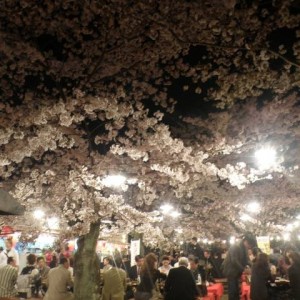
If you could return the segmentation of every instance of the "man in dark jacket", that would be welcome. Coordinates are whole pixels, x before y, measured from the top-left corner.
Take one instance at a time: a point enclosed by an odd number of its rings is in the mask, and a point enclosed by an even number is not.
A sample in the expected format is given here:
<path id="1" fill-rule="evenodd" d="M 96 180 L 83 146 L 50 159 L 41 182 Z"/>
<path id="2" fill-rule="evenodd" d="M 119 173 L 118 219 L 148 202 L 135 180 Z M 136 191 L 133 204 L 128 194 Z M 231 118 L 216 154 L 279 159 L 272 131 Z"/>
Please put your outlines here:
<path id="1" fill-rule="evenodd" d="M 201 260 L 205 259 L 204 258 L 203 250 L 198 243 L 196 237 L 193 237 L 188 245 L 187 252 L 188 252 L 188 256 L 192 256 L 197 257 Z"/>
<path id="2" fill-rule="evenodd" d="M 188 263 L 188 259 L 183 257 L 179 261 L 179 267 L 171 269 L 167 278 L 165 285 L 166 300 L 194 300 L 199 294 L 198 290 L 197 290 L 195 281 L 192 274 L 190 270 L 187 269 Z"/>
<path id="3" fill-rule="evenodd" d="M 140 275 L 141 268 L 143 264 L 143 257 L 141 255 L 137 255 L 135 258 L 136 265 L 132 266 L 129 270 L 128 273 L 128 277 L 132 280 L 137 280 L 137 279 Z"/>
<path id="4" fill-rule="evenodd" d="M 240 244 L 238 244 L 231 246 L 224 261 L 223 266 L 223 272 L 227 279 L 228 283 L 228 290 L 229 300 L 240 300 L 239 289 L 239 280 L 246 266 L 250 264 L 248 254 L 248 250 L 256 246 L 256 238 L 251 233 L 247 233 L 243 238 Z"/>

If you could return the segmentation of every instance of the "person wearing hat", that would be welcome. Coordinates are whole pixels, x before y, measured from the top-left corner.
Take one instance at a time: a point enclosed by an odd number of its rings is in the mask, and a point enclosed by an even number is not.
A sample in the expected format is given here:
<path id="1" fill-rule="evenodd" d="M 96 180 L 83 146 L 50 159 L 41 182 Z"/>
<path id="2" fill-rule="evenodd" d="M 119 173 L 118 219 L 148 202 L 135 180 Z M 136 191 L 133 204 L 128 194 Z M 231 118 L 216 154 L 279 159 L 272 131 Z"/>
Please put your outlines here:
<path id="1" fill-rule="evenodd" d="M 248 254 L 248 250 L 253 248 L 257 246 L 256 237 L 250 233 L 246 233 L 243 237 L 241 243 L 237 244 L 231 246 L 225 259 L 223 263 L 223 272 L 227 279 L 228 285 L 228 292 L 229 300 L 240 300 L 239 289 L 239 281 L 243 272 L 247 265 L 250 265 Z"/>
<path id="2" fill-rule="evenodd" d="M 1 268 L 7 265 L 7 256 L 5 255 L 3 249 L 4 251 L 3 247 L 0 247 L 0 268 Z"/>

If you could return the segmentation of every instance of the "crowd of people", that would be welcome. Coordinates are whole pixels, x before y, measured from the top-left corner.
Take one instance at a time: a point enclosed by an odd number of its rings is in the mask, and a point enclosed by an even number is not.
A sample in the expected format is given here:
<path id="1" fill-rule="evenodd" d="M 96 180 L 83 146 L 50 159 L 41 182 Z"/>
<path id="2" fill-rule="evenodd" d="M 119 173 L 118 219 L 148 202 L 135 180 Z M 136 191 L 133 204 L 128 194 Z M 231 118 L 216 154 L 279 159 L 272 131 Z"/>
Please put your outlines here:
<path id="1" fill-rule="evenodd" d="M 35 254 L 29 253 L 26 258 L 27 262 L 25 267 L 20 270 L 19 260 L 19 256 L 17 252 L 13 247 L 12 239 L 7 238 L 5 242 L 5 250 L 0 246 L 0 299 L 7 299 L 11 300 L 20 299 L 27 299 L 31 297 L 44 297 L 45 300 L 73 300 L 73 295 L 71 292 L 73 285 L 73 269 L 71 265 L 72 261 L 71 255 L 66 247 L 63 253 L 58 249 L 57 251 L 53 251 L 50 249 L 42 256 L 37 257 Z"/>
<path id="2" fill-rule="evenodd" d="M 264 253 L 257 247 L 256 238 L 250 234 L 246 234 L 241 241 L 241 242 L 230 247 L 223 264 L 223 270 L 224 274 L 227 279 L 228 287 L 229 300 L 240 300 L 240 282 L 242 275 L 249 275 L 251 286 L 251 292 L 250 296 L 252 300 L 264 300 L 279 299 L 279 295 L 282 291 L 282 296 L 287 297 L 284 299 L 295 300 L 300 300 L 300 255 L 296 248 L 292 247 L 286 248 L 282 255 L 280 250 L 276 248 L 271 256 Z M 288 283 L 285 290 L 279 289 L 275 283 L 277 278 L 286 279 L 283 283 Z"/>
<path id="3" fill-rule="evenodd" d="M 144 257 L 138 254 L 135 258 L 135 266 L 130 266 L 129 261 L 121 257 L 106 256 L 100 263 L 101 273 L 101 290 L 102 300 L 127 300 L 131 299 L 140 300 L 155 300 L 159 299 L 172 300 L 191 300 L 200 299 L 207 295 L 207 287 L 219 278 L 227 278 L 229 300 L 240 300 L 240 283 L 242 278 L 248 276 L 251 286 L 251 300 L 270 300 L 277 299 L 276 289 L 272 283 L 276 282 L 276 278 L 286 278 L 288 283 L 287 299 L 300 300 L 300 256 L 296 248 L 288 247 L 283 252 L 276 248 L 270 256 L 262 252 L 257 246 L 255 237 L 247 233 L 240 242 L 233 245 L 228 249 L 225 256 L 219 251 L 212 252 L 207 249 L 203 249 L 193 237 L 184 252 L 160 256 L 150 252 Z M 37 297 L 42 297 L 46 300 L 73 300 L 73 260 L 71 251 L 67 247 L 62 251 L 49 249 L 43 255 L 38 257 L 34 254 L 27 254 L 27 266 L 20 270 L 18 253 L 13 247 L 12 239 L 6 239 L 4 249 L 0 247 L 0 299 L 20 299 L 16 296 L 26 299 L 31 295 Z"/>

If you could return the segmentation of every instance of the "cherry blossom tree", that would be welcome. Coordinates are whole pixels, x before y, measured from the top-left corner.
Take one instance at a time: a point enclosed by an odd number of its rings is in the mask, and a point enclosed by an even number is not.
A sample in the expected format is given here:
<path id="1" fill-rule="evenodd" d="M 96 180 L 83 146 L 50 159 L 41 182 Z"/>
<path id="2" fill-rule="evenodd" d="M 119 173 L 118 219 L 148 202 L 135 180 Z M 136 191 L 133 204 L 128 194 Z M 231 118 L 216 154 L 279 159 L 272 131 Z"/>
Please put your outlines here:
<path id="1" fill-rule="evenodd" d="M 75 287 L 76 299 L 97 299 L 95 253 L 96 238 L 106 230 L 104 220 L 113 219 L 112 232 L 129 232 L 134 230 L 144 234 L 144 241 L 148 244 L 158 242 L 167 246 L 172 242 L 194 235 L 205 238 L 226 238 L 230 234 L 239 234 L 249 228 L 258 234 L 277 232 L 299 213 L 300 205 L 298 199 L 299 152 L 300 12 L 296 1 L 183 1 L 85 1 L 63 0 L 39 2 L 9 0 L 1 2 L 0 19 L 1 24 L 0 109 L 0 165 L 1 187 L 8 191 L 27 208 L 24 218 L 9 218 L 5 221 L 20 227 L 25 234 L 28 227 L 32 239 L 46 224 L 32 219 L 32 210 L 43 207 L 48 217 L 57 216 L 60 221 L 61 234 L 67 236 L 80 236 Z M 259 169 L 253 157 L 255 150 L 265 146 L 277 148 L 276 163 L 267 169 Z M 246 222 L 240 219 L 248 203 L 253 200 L 260 201 L 262 210 Z M 182 214 L 178 221 L 161 215 L 159 208 L 163 202 L 169 202 Z M 127 180 L 117 189 L 105 185 L 105 176 L 123 174 Z M 186 108 L 195 107 L 195 111 Z"/>

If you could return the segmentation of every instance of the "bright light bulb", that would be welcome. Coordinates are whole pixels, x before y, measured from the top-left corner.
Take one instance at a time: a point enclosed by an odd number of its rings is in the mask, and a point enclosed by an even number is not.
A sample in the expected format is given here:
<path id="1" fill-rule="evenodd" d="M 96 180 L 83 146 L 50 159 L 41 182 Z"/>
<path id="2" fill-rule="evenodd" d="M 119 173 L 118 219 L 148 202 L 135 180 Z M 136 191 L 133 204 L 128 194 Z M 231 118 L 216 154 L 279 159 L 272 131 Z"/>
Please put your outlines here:
<path id="1" fill-rule="evenodd" d="M 108 175 L 110 176 L 106 176 L 102 181 L 103 184 L 108 187 L 118 187 L 124 185 L 126 181 L 126 177 L 125 177 L 121 175 Z"/>
<path id="2" fill-rule="evenodd" d="M 236 240 L 236 238 L 232 236 L 231 238 L 230 236 L 230 241 L 229 239 L 230 244 L 234 244 Z"/>
<path id="3" fill-rule="evenodd" d="M 257 202 L 252 202 L 248 204 L 247 207 L 247 211 L 248 211 L 252 213 L 259 213 L 260 211 L 260 204 Z"/>
<path id="4" fill-rule="evenodd" d="M 160 208 L 164 214 L 168 214 L 172 209 L 173 211 L 173 206 L 172 206 L 168 204 L 165 204 L 160 207 Z"/>
<path id="5" fill-rule="evenodd" d="M 36 219 L 42 219 L 45 215 L 44 211 L 43 211 L 39 209 L 38 209 L 36 210 L 35 210 L 33 214 Z"/>
<path id="6" fill-rule="evenodd" d="M 265 147 L 267 148 L 262 148 L 256 151 L 255 153 L 255 157 L 257 161 L 257 163 L 260 169 L 265 170 L 271 168 L 276 162 L 276 152 L 273 148 L 269 147 Z"/>

